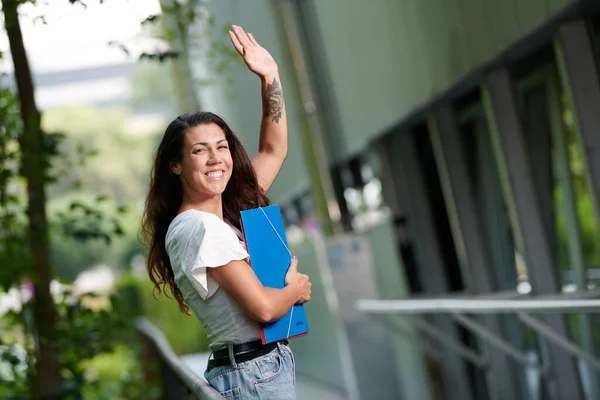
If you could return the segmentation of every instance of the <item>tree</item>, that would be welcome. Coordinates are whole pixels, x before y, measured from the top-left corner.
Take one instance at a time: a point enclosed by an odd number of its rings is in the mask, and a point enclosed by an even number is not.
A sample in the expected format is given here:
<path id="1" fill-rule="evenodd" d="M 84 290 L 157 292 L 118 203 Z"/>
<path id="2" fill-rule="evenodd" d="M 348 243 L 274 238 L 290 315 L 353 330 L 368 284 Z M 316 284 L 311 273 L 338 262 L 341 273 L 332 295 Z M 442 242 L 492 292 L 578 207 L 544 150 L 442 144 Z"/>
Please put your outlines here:
<path id="1" fill-rule="evenodd" d="M 35 275 L 34 284 L 34 319 L 37 330 L 37 344 L 36 378 L 32 389 L 33 398 L 39 399 L 60 388 L 61 382 L 58 354 L 58 350 L 55 345 L 55 324 L 56 318 L 53 301 L 50 291 L 50 282 L 52 275 L 49 247 L 48 224 L 46 213 L 46 186 L 47 156 L 45 140 L 41 127 L 41 116 L 36 104 L 32 77 L 18 16 L 19 0 L 3 0 L 2 3 L 6 30 L 10 45 L 18 94 L 22 124 L 22 133 L 19 139 L 22 157 L 21 172 L 26 181 L 27 187 L 28 238 L 32 256 L 32 271 Z"/>
<path id="2" fill-rule="evenodd" d="M 181 113 L 199 109 L 199 104 L 196 92 L 194 86 L 189 83 L 194 81 L 190 63 L 189 34 L 189 26 L 195 18 L 195 7 L 199 0 L 190 0 L 182 5 L 178 1 L 172 0 L 160 0 L 161 9 L 163 13 L 161 23 L 163 30 L 164 28 L 166 38 L 172 52 L 177 55 L 171 61 L 172 72 L 177 94 L 178 110 Z"/>
<path id="3" fill-rule="evenodd" d="M 213 73 L 224 74 L 232 63 L 243 65 L 243 61 L 229 42 L 227 33 L 231 25 L 216 27 L 215 18 L 209 13 L 208 0 L 160 0 L 161 14 L 148 16 L 142 23 L 150 37 L 157 39 L 165 45 L 166 49 L 141 54 L 140 61 L 149 60 L 168 63 L 172 73 L 171 86 L 174 94 L 177 111 L 183 113 L 200 109 L 198 90 L 216 83 L 214 76 L 205 76 L 207 71 L 197 65 L 203 65 Z M 127 45 L 119 45 L 126 51 Z M 229 83 L 231 78 L 224 80 Z M 196 68 L 191 67 L 196 64 Z"/>

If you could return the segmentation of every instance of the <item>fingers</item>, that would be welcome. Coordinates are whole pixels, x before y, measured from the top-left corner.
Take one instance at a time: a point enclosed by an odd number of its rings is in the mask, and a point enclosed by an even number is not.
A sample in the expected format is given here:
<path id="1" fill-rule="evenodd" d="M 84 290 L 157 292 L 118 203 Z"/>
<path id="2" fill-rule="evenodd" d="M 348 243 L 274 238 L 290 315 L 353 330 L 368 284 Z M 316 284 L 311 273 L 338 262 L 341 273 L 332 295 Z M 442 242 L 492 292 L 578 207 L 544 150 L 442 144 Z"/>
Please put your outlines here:
<path id="1" fill-rule="evenodd" d="M 305 274 L 304 277 L 306 277 L 307 282 L 304 285 L 304 293 L 300 298 L 297 304 L 303 304 L 309 301 L 311 297 L 312 291 L 311 289 L 312 283 L 308 281 L 308 278 Z"/>
<path id="2" fill-rule="evenodd" d="M 291 261 L 290 266 L 288 270 L 288 273 L 292 272 L 293 273 L 298 273 L 298 268 L 297 270 L 298 262 L 298 258 L 294 256 Z"/>
<path id="3" fill-rule="evenodd" d="M 255 46 L 259 46 L 258 42 L 255 39 L 251 33 L 249 33 L 247 34 L 249 39 Z"/>
<path id="4" fill-rule="evenodd" d="M 240 55 L 243 55 L 244 51 L 244 47 L 243 46 L 238 39 L 235 33 L 231 31 L 229 31 L 230 40 L 231 40 L 233 45 Z"/>
<path id="5" fill-rule="evenodd" d="M 239 42 L 243 47 L 247 47 L 253 45 L 252 41 L 249 38 L 245 31 L 240 26 L 234 25 L 232 26 L 233 30 L 233 31 Z"/>

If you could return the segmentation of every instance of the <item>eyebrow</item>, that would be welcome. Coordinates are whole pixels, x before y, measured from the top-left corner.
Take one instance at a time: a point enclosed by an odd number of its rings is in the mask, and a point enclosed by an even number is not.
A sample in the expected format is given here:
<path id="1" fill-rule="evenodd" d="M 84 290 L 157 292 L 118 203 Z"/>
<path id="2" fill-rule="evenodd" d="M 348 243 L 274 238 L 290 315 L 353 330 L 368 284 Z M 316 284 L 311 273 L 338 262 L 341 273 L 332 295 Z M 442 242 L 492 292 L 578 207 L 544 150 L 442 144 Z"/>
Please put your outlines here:
<path id="1" fill-rule="evenodd" d="M 210 144 L 207 142 L 197 142 L 192 144 L 192 147 L 196 145 L 202 145 L 207 146 Z M 218 144 L 222 142 L 228 140 L 226 139 L 221 139 L 216 142 L 216 144 Z"/>

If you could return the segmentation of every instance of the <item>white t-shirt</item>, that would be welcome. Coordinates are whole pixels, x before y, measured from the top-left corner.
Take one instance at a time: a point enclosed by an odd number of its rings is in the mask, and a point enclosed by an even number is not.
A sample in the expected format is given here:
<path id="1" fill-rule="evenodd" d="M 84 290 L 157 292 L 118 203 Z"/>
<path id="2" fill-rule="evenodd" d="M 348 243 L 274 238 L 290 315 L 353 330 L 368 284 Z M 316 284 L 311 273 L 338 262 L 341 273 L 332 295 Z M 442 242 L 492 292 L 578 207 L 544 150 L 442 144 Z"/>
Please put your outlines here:
<path id="1" fill-rule="evenodd" d="M 248 317 L 234 299 L 229 296 L 207 272 L 207 268 L 221 267 L 234 260 L 246 260 L 249 256 L 242 243 L 232 228 L 217 216 L 213 214 L 196 210 L 187 210 L 176 216 L 169 226 L 165 240 L 166 250 L 170 260 L 176 284 L 181 291 L 185 301 L 200 321 L 212 343 L 210 347 L 214 351 L 224 347 L 229 343 L 242 343 L 260 338 L 259 324 Z"/>

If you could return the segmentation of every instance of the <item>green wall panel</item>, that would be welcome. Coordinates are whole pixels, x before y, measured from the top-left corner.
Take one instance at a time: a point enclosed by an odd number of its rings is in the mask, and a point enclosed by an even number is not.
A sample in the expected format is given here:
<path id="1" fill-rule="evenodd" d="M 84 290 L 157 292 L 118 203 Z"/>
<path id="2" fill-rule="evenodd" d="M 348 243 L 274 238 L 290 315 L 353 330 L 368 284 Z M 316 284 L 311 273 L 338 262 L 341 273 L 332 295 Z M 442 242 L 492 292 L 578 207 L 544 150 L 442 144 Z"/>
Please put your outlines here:
<path id="1" fill-rule="evenodd" d="M 295 86 L 290 83 L 295 79 L 292 61 L 288 58 L 284 48 L 285 44 L 276 29 L 276 25 L 273 21 L 276 16 L 269 0 L 238 1 L 232 0 L 220 0 L 211 3 L 211 11 L 216 21 L 216 32 L 224 43 L 230 44 L 228 36 L 222 32 L 222 27 L 235 23 L 253 34 L 259 43 L 269 50 L 278 63 L 280 71 L 288 115 L 289 139 L 289 148 L 288 157 L 278 177 L 269 191 L 269 196 L 273 202 L 285 201 L 290 196 L 308 188 L 308 176 L 304 161 L 298 136 L 300 132 L 300 124 L 302 116 L 299 112 L 299 94 L 294 91 Z M 235 63 L 222 75 L 232 80 L 225 91 L 229 93 L 224 100 L 222 109 L 213 110 L 225 118 L 243 142 L 252 158 L 257 152 L 262 109 L 260 94 L 260 79 L 247 69 L 245 65 L 241 62 Z"/>
<path id="2" fill-rule="evenodd" d="M 305 310 L 310 327 L 310 333 L 306 336 L 292 340 L 291 346 L 295 354 L 296 362 L 296 372 L 300 378 L 308 378 L 319 384 L 331 387 L 346 388 L 346 380 L 344 373 L 345 366 L 341 365 L 344 356 L 340 352 L 343 343 L 344 328 L 341 321 L 337 304 L 331 304 L 332 292 L 331 283 L 326 281 L 321 270 L 324 266 L 319 266 L 320 260 L 314 245 L 309 242 L 297 248 L 292 248 L 293 253 L 299 258 L 302 272 L 310 276 L 312 287 L 311 301 L 306 305 Z"/>
<path id="3" fill-rule="evenodd" d="M 509 45 L 514 42 L 520 37 L 517 13 L 517 9 L 513 0 L 496 1 L 488 0 L 486 1 L 481 1 L 485 14 L 485 20 L 489 25 L 491 32 L 493 47 L 489 49 L 492 54 L 502 51 Z M 544 13 L 540 15 L 543 17 L 547 14 Z"/>
<path id="4" fill-rule="evenodd" d="M 419 58 L 419 51 L 422 45 L 422 38 L 415 36 L 415 19 L 412 14 L 413 10 L 412 3 L 401 1 L 396 3 L 398 7 L 394 10 L 399 22 L 401 19 L 403 23 L 397 22 L 398 35 L 392 35 L 391 40 L 397 40 L 392 48 L 399 48 L 397 56 L 397 64 L 390 63 L 393 67 L 396 74 L 405 78 L 401 80 L 401 93 L 415 93 L 418 89 L 419 75 L 427 73 L 419 68 L 416 63 L 410 61 Z M 394 95 L 398 100 L 398 110 L 403 109 L 409 105 L 409 99 L 403 96 Z"/>
<path id="5" fill-rule="evenodd" d="M 549 11 L 554 12 L 558 11 L 570 3 L 571 3 L 577 0 L 546 0 L 548 1 Z"/>
<path id="6" fill-rule="evenodd" d="M 388 330 L 394 359 L 398 376 L 398 386 L 406 399 L 426 399 L 431 398 L 428 388 L 426 368 L 422 354 L 417 345 L 420 339 L 409 318 L 389 315 L 387 320 L 391 325 L 401 327 L 404 335 L 394 334 L 394 330 Z M 394 229 L 391 221 L 387 220 L 365 232 L 365 236 L 370 244 L 379 294 L 382 299 L 402 299 L 410 296 L 401 260 L 398 254 L 394 237 Z"/>
<path id="7" fill-rule="evenodd" d="M 482 63 L 504 50 L 545 21 L 550 15 L 566 5 L 570 0 L 380 0 L 368 2 L 361 0 L 312 0 L 315 11 L 315 27 L 321 35 L 324 48 L 325 60 L 331 78 L 333 94 L 340 111 L 342 135 L 348 156 L 361 150 L 371 139 L 399 122 L 418 107 L 448 88 Z"/>
<path id="8" fill-rule="evenodd" d="M 461 24 L 465 27 L 465 44 L 470 50 L 470 58 L 466 70 L 467 72 L 477 66 L 488 58 L 490 53 L 493 48 L 493 42 L 491 34 L 490 25 L 481 0 L 460 0 L 461 6 L 459 19 Z"/>
<path id="9" fill-rule="evenodd" d="M 415 9 L 415 20 L 420 22 L 415 33 L 422 39 L 422 52 L 421 59 L 428 66 L 427 75 L 431 77 L 426 94 L 435 92 L 437 86 L 440 82 L 440 73 L 441 69 L 445 68 L 441 63 L 441 56 L 440 49 L 444 38 L 443 27 L 439 25 L 436 17 L 435 4 L 434 2 L 421 1 L 423 2 L 413 2 Z M 437 30 L 423 29 L 428 26 L 435 26 Z M 443 40 L 435 40 L 436 36 Z"/>
<path id="10" fill-rule="evenodd" d="M 340 21 L 344 21 L 344 25 L 348 25 L 348 29 L 325 29 L 321 28 L 323 45 L 325 49 L 325 61 L 331 72 L 331 79 L 337 102 L 340 110 L 351 110 L 355 113 L 362 113 L 360 106 L 356 101 L 356 93 L 363 93 L 365 84 L 366 76 L 362 77 L 356 61 L 357 57 L 362 57 L 363 48 L 353 53 L 353 37 L 352 32 L 355 28 L 350 20 L 349 11 L 351 7 L 342 6 L 336 1 L 319 2 L 317 19 L 320 26 L 324 22 L 326 26 L 328 21 L 336 21 L 335 23 L 341 25 Z M 340 126 L 344 132 L 352 131 L 352 122 L 342 117 Z M 345 65 L 341 66 L 340 60 L 344 60 Z M 361 115 L 356 118 L 360 120 Z M 355 90 L 353 94 L 351 89 Z"/>
<path id="11" fill-rule="evenodd" d="M 468 31 L 466 25 L 463 20 L 462 4 L 463 0 L 448 0 L 447 7 L 448 12 L 447 17 L 449 25 L 448 28 L 447 46 L 446 51 L 447 55 L 446 57 L 449 67 L 448 80 L 452 79 L 452 76 L 458 76 L 464 71 L 468 70 L 471 64 L 473 56 L 471 49 L 467 43 Z"/>
<path id="12" fill-rule="evenodd" d="M 548 14 L 550 11 L 549 0 L 531 0 L 525 1 L 513 0 L 517 9 L 519 23 L 521 27 L 526 27 L 535 26 L 539 24 L 539 15 Z"/>

